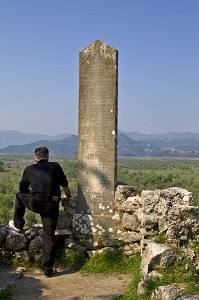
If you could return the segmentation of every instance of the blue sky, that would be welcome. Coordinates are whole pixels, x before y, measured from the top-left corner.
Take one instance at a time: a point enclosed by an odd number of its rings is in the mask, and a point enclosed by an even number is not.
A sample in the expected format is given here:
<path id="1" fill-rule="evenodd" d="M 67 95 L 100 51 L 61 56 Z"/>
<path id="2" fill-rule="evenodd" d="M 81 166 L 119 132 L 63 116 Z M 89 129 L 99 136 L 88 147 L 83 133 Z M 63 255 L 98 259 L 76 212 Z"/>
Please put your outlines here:
<path id="1" fill-rule="evenodd" d="M 79 52 L 98 39 L 117 49 L 119 56 L 119 96 L 118 125 L 119 129 L 127 131 L 138 131 L 144 133 L 163 133 L 171 131 L 181 132 L 186 131 L 199 132 L 199 4 L 199 0 L 26 0 L 0 0 L 0 99 L 1 107 L 0 130 L 8 130 L 13 129 L 30 133 L 58 134 L 68 132 L 77 134 L 78 122 L 79 57 Z"/>

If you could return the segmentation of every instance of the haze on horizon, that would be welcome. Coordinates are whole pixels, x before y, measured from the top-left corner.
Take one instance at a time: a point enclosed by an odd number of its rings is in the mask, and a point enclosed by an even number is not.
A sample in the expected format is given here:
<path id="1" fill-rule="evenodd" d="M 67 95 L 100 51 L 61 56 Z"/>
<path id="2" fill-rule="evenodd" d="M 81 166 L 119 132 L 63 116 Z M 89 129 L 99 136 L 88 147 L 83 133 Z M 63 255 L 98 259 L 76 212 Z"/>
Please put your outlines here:
<path id="1" fill-rule="evenodd" d="M 199 133 L 199 87 L 198 83 L 199 73 L 199 42 L 198 38 L 199 26 L 199 1 L 175 0 L 160 1 L 156 0 L 141 0 L 137 1 L 127 0 L 72 0 L 42 0 L 20 0 L 0 0 L 0 91 L 1 107 L 0 130 L 16 130 L 27 133 L 39 133 L 51 135 L 67 132 L 77 134 L 78 118 L 79 52 L 98 39 L 117 49 L 119 54 L 118 111 L 118 129 L 130 132 L 137 131 L 141 133 L 192 132 Z"/>

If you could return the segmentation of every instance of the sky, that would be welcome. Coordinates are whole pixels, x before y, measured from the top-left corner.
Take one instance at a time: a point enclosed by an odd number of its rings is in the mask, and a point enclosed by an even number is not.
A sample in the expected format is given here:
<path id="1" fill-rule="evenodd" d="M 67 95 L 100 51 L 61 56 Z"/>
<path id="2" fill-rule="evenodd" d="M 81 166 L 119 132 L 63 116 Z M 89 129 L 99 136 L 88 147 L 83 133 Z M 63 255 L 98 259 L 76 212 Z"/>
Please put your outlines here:
<path id="1" fill-rule="evenodd" d="M 96 40 L 100 40 L 118 50 L 118 128 L 127 132 L 137 131 L 143 133 L 190 132 L 199 132 L 199 0 L 0 0 L 0 102 L 1 106 L 0 121 L 0 130 L 16 130 L 27 133 L 39 133 L 51 135 L 65 133 L 78 134 L 79 53 Z"/>

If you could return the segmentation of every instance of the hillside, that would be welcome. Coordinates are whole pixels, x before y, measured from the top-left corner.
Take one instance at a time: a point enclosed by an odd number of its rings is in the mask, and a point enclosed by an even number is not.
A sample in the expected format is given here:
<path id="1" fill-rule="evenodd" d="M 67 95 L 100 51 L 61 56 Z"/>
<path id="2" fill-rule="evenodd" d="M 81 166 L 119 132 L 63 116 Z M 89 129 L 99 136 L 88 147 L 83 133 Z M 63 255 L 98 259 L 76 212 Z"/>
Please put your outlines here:
<path id="1" fill-rule="evenodd" d="M 6 147 L 10 145 L 22 145 L 35 142 L 41 140 L 46 140 L 50 141 L 55 140 L 60 140 L 65 138 L 71 135 L 72 134 L 67 133 L 56 135 L 48 135 L 33 133 L 24 133 L 19 131 L 13 130 L 0 130 L 0 148 Z"/>
<path id="2" fill-rule="evenodd" d="M 76 156 L 77 155 L 77 151 L 78 137 L 75 135 L 69 135 L 71 136 L 65 138 L 61 140 L 55 140 L 51 141 L 45 140 L 40 140 L 33 143 L 22 145 L 11 145 L 7 147 L 0 149 L 0 153 L 7 154 L 31 154 L 31 156 L 34 152 L 35 148 L 43 146 L 49 147 L 48 148 L 51 154 L 60 155 L 72 156 Z"/>
<path id="3" fill-rule="evenodd" d="M 199 141 L 197 136 L 187 136 L 186 134 L 182 135 L 178 134 L 169 137 L 154 138 L 154 135 L 146 138 L 146 135 L 143 136 L 144 140 L 134 140 L 126 134 L 120 132 L 118 135 L 118 145 L 117 150 L 118 156 L 145 157 L 199 157 Z M 23 145 L 11 145 L 4 147 L 0 149 L 0 153 L 5 154 L 33 154 L 36 147 L 45 146 L 49 148 L 51 154 L 58 155 L 77 156 L 78 148 L 78 135 L 70 135 L 62 139 L 52 140 L 42 139 L 31 143 L 27 143 Z"/>

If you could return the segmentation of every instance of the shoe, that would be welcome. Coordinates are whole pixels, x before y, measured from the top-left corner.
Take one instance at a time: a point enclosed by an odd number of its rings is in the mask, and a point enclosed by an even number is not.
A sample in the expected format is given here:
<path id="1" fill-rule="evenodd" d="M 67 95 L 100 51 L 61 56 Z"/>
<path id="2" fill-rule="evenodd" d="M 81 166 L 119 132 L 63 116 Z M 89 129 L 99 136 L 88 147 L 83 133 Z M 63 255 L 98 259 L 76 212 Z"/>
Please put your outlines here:
<path id="1" fill-rule="evenodd" d="M 17 233 L 23 233 L 23 230 L 19 229 L 15 227 L 14 222 L 13 220 L 10 220 L 8 225 L 10 229 L 11 229 Z"/>
<path id="2" fill-rule="evenodd" d="M 54 268 L 53 267 L 52 273 L 48 275 L 45 275 L 45 278 L 49 278 L 52 277 L 56 272 L 57 274 L 57 270 Z"/>

